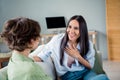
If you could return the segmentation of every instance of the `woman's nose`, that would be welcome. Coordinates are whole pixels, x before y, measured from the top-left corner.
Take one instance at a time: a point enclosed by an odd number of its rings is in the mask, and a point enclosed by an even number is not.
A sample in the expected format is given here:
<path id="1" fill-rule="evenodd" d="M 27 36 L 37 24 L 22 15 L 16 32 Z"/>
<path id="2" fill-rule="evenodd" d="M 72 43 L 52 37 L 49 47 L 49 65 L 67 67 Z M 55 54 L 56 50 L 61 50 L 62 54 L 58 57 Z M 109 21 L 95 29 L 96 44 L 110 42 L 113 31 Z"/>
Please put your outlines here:
<path id="1" fill-rule="evenodd" d="M 74 33 L 74 29 L 71 28 L 70 31 L 72 33 Z"/>

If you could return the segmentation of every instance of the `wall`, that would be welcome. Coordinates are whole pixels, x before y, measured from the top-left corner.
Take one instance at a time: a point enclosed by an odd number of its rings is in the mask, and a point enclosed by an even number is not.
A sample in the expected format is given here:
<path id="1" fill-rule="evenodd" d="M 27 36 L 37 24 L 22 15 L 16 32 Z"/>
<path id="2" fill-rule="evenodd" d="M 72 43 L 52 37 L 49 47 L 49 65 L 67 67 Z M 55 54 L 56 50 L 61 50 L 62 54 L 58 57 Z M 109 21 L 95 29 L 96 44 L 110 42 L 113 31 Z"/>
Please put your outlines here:
<path id="1" fill-rule="evenodd" d="M 98 31 L 98 36 L 97 38 L 98 42 L 97 46 L 98 50 L 100 50 L 102 54 L 104 59 L 108 58 L 107 57 L 107 53 L 106 36 L 106 30 L 105 13 L 105 0 L 0 0 L 0 31 L 2 30 L 2 26 L 4 22 L 5 21 L 11 18 L 18 16 L 23 16 L 31 18 L 36 20 L 39 21 L 40 24 L 42 28 L 42 34 L 48 33 L 52 33 L 49 31 L 47 31 L 46 23 L 45 21 L 45 17 L 56 16 L 64 16 L 67 22 L 71 16 L 78 14 L 76 15 L 83 15 L 86 20 L 88 27 L 89 30 L 94 30 Z"/>
<path id="2" fill-rule="evenodd" d="M 109 58 L 108 56 L 109 60 L 118 61 L 120 62 L 120 40 L 119 42 L 120 38 L 120 0 L 106 0 L 106 21 L 107 25 L 106 23 L 107 31 L 106 29 L 107 33 L 107 40 L 108 46 Z"/>

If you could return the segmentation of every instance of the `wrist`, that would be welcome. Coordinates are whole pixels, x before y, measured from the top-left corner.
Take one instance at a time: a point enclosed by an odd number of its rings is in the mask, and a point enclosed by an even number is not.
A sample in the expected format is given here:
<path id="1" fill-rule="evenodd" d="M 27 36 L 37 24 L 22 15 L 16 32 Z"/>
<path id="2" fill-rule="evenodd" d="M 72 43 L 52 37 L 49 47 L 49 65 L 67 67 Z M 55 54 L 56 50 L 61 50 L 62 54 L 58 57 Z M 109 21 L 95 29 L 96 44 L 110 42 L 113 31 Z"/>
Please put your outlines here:
<path id="1" fill-rule="evenodd" d="M 79 60 L 80 56 L 76 55 L 75 58 L 75 59 Z"/>

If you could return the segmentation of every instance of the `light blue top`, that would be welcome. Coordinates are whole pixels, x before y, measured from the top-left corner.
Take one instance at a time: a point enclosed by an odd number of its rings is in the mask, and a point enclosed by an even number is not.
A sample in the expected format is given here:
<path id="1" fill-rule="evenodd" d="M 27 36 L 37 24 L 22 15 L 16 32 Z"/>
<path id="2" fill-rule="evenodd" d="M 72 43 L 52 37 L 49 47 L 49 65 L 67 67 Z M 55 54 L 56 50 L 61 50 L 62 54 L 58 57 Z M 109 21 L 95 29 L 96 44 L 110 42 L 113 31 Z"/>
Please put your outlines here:
<path id="1" fill-rule="evenodd" d="M 67 71 L 78 71 L 79 69 L 79 71 L 84 69 L 85 67 L 81 64 L 78 62 L 79 61 L 75 59 L 75 63 L 72 64 L 71 68 L 67 66 L 68 56 L 68 55 L 65 51 L 64 54 L 64 58 L 63 65 L 64 66 L 60 65 L 60 47 L 61 41 L 64 36 L 64 34 L 61 34 L 54 36 L 49 43 L 47 43 L 40 53 L 37 55 L 44 61 L 46 61 L 49 56 L 51 56 L 55 65 L 56 71 L 57 71 L 57 75 L 60 76 L 64 75 Z M 90 64 L 92 68 L 94 65 L 95 56 L 94 58 L 95 53 L 92 42 L 90 41 L 89 40 L 90 47 L 88 52 L 86 56 L 85 57 L 85 58 Z M 80 46 L 78 45 L 77 46 L 77 47 L 80 51 Z"/>

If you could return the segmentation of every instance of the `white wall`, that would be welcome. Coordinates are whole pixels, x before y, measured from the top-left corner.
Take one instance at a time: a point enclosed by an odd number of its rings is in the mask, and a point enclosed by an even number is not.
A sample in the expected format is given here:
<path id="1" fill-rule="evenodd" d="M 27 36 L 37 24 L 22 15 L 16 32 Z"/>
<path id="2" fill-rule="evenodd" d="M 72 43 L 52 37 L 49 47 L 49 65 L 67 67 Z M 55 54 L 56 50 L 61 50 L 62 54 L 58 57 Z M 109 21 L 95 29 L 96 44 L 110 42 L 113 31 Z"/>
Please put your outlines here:
<path id="1" fill-rule="evenodd" d="M 31 18 L 36 20 L 39 21 L 40 24 L 42 28 L 42 33 L 45 34 L 52 33 L 48 31 L 47 30 L 45 19 L 45 17 L 56 16 L 64 16 L 66 20 L 66 21 L 72 16 L 78 14 L 76 15 L 81 15 L 85 18 L 88 25 L 88 29 L 90 30 L 94 30 L 98 31 L 98 35 L 97 39 L 98 43 L 97 46 L 99 50 L 100 50 L 102 54 L 104 59 L 108 58 L 107 57 L 107 51 L 106 34 L 106 30 L 105 13 L 105 0 L 0 0 L 0 31 L 2 30 L 2 26 L 4 22 L 5 21 L 11 18 L 19 16 L 23 16 Z"/>

